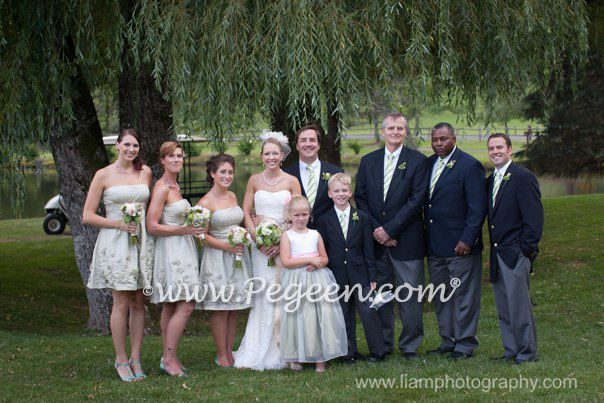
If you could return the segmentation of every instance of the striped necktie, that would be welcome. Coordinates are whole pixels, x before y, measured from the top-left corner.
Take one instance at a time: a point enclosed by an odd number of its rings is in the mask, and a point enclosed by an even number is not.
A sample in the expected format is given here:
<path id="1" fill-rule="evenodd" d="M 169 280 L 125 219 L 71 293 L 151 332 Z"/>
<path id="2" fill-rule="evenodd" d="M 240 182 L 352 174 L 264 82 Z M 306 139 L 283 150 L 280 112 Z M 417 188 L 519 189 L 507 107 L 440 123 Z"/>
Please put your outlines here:
<path id="1" fill-rule="evenodd" d="M 317 184 L 314 172 L 314 168 L 311 165 L 307 165 L 306 168 L 308 175 L 308 179 L 306 193 L 311 209 L 313 208 L 316 196 L 317 190 Z"/>
<path id="2" fill-rule="evenodd" d="M 494 183 L 493 187 L 492 200 L 492 207 L 494 207 L 497 193 L 500 187 L 502 179 L 502 176 L 500 172 L 495 172 Z"/>
<path id="3" fill-rule="evenodd" d="M 433 192 L 436 184 L 444 168 L 445 164 L 445 160 L 441 158 L 438 158 L 438 160 L 437 167 L 431 182 L 430 187 L 429 197 L 432 197 Z"/>
<path id="4" fill-rule="evenodd" d="M 348 224 L 347 215 L 344 213 L 338 213 L 339 217 L 339 221 L 341 226 L 343 235 L 345 240 L 347 238 L 347 234 Z"/>
<path id="5" fill-rule="evenodd" d="M 394 168 L 394 161 L 395 155 L 393 154 L 389 154 L 387 163 L 384 175 L 384 186 L 383 199 L 385 200 L 387 195 L 390 184 L 393 176 Z"/>

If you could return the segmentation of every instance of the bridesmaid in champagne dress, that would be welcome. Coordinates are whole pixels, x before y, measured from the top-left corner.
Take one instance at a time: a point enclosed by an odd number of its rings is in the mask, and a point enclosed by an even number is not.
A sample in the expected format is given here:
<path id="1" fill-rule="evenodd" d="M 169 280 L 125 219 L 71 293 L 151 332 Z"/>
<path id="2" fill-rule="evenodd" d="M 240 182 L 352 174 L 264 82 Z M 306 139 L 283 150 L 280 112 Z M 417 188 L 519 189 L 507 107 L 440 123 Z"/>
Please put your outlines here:
<path id="1" fill-rule="evenodd" d="M 168 375 L 182 377 L 186 376 L 184 369 L 176 353 L 179 341 L 195 305 L 196 290 L 199 286 L 197 245 L 194 236 L 201 236 L 203 229 L 184 225 L 184 214 L 190 203 L 182 197 L 176 178 L 182 167 L 184 155 L 182 146 L 173 140 L 162 144 L 159 155 L 164 171 L 162 178 L 155 183 L 147 217 L 147 228 L 149 233 L 156 236 L 153 276 L 153 291 L 150 302 L 163 304 L 160 324 L 161 328 L 163 348 L 163 356 L 160 360 L 160 370 Z"/>
<path id="2" fill-rule="evenodd" d="M 200 268 L 200 281 L 208 290 L 206 297 L 200 305 L 201 309 L 213 311 L 210 321 L 217 354 L 215 361 L 218 366 L 231 367 L 235 363 L 232 353 L 236 329 L 237 311 L 250 307 L 249 298 L 247 291 L 246 282 L 251 276 L 251 271 L 247 249 L 241 245 L 233 246 L 228 243 L 227 237 L 230 230 L 243 225 L 244 213 L 237 203 L 237 198 L 233 192 L 227 191 L 234 177 L 235 160 L 231 155 L 221 154 L 212 157 L 207 164 L 207 181 L 213 185 L 211 190 L 197 203 L 213 212 L 209 224 L 206 245 L 203 250 Z M 236 255 L 241 258 L 241 267 L 235 267 Z M 243 259 L 244 249 L 247 255 Z"/>
<path id="3" fill-rule="evenodd" d="M 83 224 L 100 228 L 92 259 L 87 287 L 91 289 L 111 289 L 113 301 L 110 324 L 116 356 L 114 366 L 122 380 L 128 382 L 145 379 L 140 361 L 140 357 L 145 321 L 143 288 L 150 285 L 152 268 L 152 240 L 147 237 L 144 219 L 140 225 L 124 223 L 121 208 L 124 203 L 137 202 L 145 207 L 149 197 L 149 186 L 151 179 L 151 170 L 141 162 L 138 156 L 140 145 L 138 135 L 134 129 L 120 129 L 116 145 L 118 156 L 114 163 L 96 172 L 91 184 L 84 207 L 82 220 Z M 126 338 L 129 316 L 131 352 L 129 359 L 126 351 Z M 106 217 L 96 214 L 101 200 L 105 208 Z M 138 234 L 141 243 L 135 244 L 131 238 L 133 234 Z"/>

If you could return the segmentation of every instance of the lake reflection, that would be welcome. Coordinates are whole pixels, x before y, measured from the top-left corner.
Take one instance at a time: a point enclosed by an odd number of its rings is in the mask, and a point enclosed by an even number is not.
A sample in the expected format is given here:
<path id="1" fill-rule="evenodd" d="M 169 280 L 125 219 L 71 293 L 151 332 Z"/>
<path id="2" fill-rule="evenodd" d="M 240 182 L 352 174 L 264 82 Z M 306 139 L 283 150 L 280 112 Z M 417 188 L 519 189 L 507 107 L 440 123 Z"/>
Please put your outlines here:
<path id="1" fill-rule="evenodd" d="M 58 181 L 56 171 L 52 169 L 45 169 L 38 177 L 32 173 L 26 174 L 25 181 L 27 198 L 21 216 L 22 218 L 37 217 L 45 216 L 44 206 L 48 200 L 58 193 Z M 538 177 L 543 198 L 569 195 L 599 193 L 604 193 L 604 177 L 600 177 L 569 179 L 555 178 L 547 176 Z M 249 176 L 253 173 L 261 172 L 261 166 L 250 157 L 237 165 L 234 182 L 230 188 L 237 196 L 241 205 Z M 0 219 L 8 219 L 16 217 L 10 209 L 9 195 L 4 192 L 0 195 Z M 193 180 L 204 180 L 206 176 L 205 169 L 205 164 L 192 166 Z M 354 187 L 357 165 L 344 165 L 345 171 L 352 176 Z M 192 199 L 193 204 L 198 199 Z"/>

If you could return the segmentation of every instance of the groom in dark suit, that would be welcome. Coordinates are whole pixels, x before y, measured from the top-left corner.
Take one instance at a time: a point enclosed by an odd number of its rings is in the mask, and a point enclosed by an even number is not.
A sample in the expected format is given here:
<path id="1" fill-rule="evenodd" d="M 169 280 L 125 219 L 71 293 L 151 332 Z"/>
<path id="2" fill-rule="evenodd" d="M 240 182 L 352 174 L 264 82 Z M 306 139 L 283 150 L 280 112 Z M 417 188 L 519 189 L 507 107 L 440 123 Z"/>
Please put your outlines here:
<path id="1" fill-rule="evenodd" d="M 415 288 L 424 283 L 424 275 L 425 237 L 422 216 L 422 210 L 427 192 L 426 157 L 418 151 L 402 146 L 408 131 L 407 119 L 400 112 L 386 115 L 382 123 L 382 133 L 386 146 L 364 156 L 361 160 L 356 179 L 355 198 L 358 209 L 367 213 L 371 218 L 374 241 L 378 289 L 386 284 L 406 284 Z M 399 314 L 403 327 L 398 342 L 399 351 L 407 359 L 415 358 L 423 336 L 422 305 L 415 292 L 406 302 L 398 302 Z M 394 336 L 394 300 L 381 307 L 378 311 L 380 318 L 387 353 L 393 352 Z M 407 298 L 408 288 L 400 293 L 401 300 Z"/>
<path id="2" fill-rule="evenodd" d="M 428 251 L 428 269 L 431 283 L 436 286 L 445 285 L 446 295 L 450 295 L 452 291 L 451 281 L 455 278 L 461 281 L 449 301 L 442 301 L 437 297 L 434 301 L 441 343 L 437 349 L 428 351 L 428 354 L 449 354 L 450 358 L 458 360 L 470 357 L 478 344 L 476 336 L 480 306 L 480 299 L 482 259 L 482 227 L 486 213 L 486 199 L 485 170 L 480 162 L 457 147 L 453 127 L 445 122 L 435 125 L 431 132 L 431 143 L 435 154 L 428 159 L 428 198 L 424 207 L 424 213 Z"/>
<path id="3" fill-rule="evenodd" d="M 538 245 L 541 237 L 544 217 L 538 181 L 530 171 L 511 162 L 512 146 L 509 136 L 498 133 L 490 136 L 487 143 L 490 161 L 495 165 L 494 173 L 487 178 L 488 215 L 490 242 L 490 276 L 493 287 L 504 351 L 502 360 L 512 360 L 518 364 L 537 360 L 536 328 L 529 291 L 529 282 L 530 268 L 538 253 Z"/>
<path id="4" fill-rule="evenodd" d="M 302 191 L 302 195 L 308 199 L 312 210 L 311 218 L 308 227 L 314 230 L 315 226 L 315 219 L 334 207 L 333 201 L 328 196 L 328 190 L 327 183 L 332 174 L 343 172 L 343 169 L 326 161 L 319 160 L 318 156 L 320 148 L 321 138 L 321 131 L 319 127 L 314 125 L 308 125 L 299 129 L 296 134 L 296 148 L 299 153 L 299 161 L 291 165 L 284 169 L 285 172 L 296 177 L 301 185 Z"/>

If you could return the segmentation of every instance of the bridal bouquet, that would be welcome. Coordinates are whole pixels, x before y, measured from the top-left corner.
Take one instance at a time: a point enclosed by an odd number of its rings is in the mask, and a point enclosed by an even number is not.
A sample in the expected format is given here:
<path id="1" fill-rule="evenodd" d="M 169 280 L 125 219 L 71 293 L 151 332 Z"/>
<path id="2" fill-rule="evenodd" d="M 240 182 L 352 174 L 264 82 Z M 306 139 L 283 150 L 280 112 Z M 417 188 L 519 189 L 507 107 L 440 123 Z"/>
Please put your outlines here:
<path id="1" fill-rule="evenodd" d="M 251 239 L 250 235 L 246 229 L 241 227 L 235 227 L 230 230 L 227 236 L 227 240 L 229 245 L 233 246 L 244 245 L 248 245 Z M 238 255 L 235 255 L 235 263 L 234 268 L 242 268 L 242 256 Z"/>
<path id="2" fill-rule="evenodd" d="M 144 209 L 142 203 L 125 203 L 120 209 L 123 215 L 123 221 L 127 224 L 134 222 L 138 225 L 142 223 L 144 213 Z M 131 234 L 131 239 L 133 244 L 139 244 L 138 232 L 134 234 Z"/>
<path id="3" fill-rule="evenodd" d="M 197 228 L 205 226 L 209 222 L 212 213 L 209 209 L 199 206 L 192 206 L 194 207 L 187 208 L 184 213 L 185 225 L 190 226 Z M 200 236 L 200 239 L 205 239 L 205 235 L 203 232 Z"/>
<path id="4" fill-rule="evenodd" d="M 268 221 L 262 223 L 257 226 L 255 230 L 256 238 L 256 242 L 257 246 L 261 246 L 270 247 L 279 244 L 281 238 L 282 232 L 281 228 L 275 223 Z M 275 261 L 274 257 L 268 258 L 268 267 L 275 267 Z"/>

